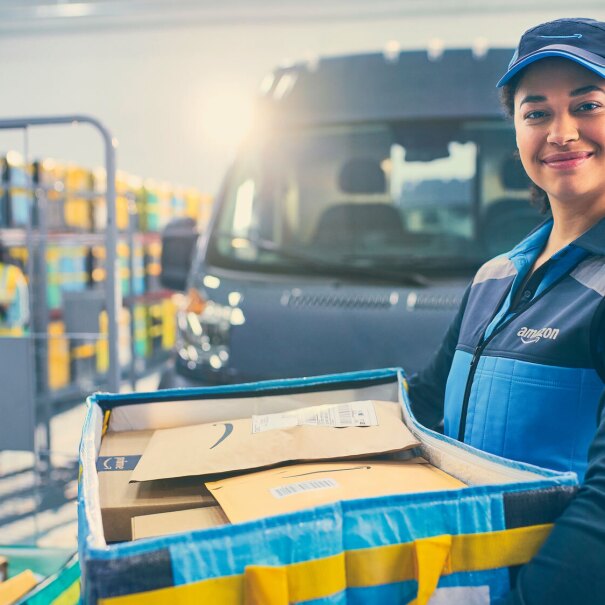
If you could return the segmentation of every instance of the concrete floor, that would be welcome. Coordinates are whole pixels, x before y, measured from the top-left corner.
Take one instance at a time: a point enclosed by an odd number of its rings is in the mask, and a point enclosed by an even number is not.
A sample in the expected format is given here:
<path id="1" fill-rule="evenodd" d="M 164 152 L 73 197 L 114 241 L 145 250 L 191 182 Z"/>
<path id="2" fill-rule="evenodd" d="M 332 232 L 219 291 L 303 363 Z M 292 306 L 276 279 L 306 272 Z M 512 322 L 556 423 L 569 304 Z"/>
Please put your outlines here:
<path id="1" fill-rule="evenodd" d="M 0 451 L 0 544 L 8 545 L 19 544 L 77 549 L 77 511 L 76 507 L 78 462 L 78 449 L 86 408 L 84 404 L 78 405 L 53 417 L 51 424 L 51 452 L 52 470 L 46 478 L 36 472 L 34 454 L 30 452 Z M 137 391 L 155 391 L 159 378 L 156 373 L 137 382 Z M 125 386 L 124 392 L 131 390 Z"/>

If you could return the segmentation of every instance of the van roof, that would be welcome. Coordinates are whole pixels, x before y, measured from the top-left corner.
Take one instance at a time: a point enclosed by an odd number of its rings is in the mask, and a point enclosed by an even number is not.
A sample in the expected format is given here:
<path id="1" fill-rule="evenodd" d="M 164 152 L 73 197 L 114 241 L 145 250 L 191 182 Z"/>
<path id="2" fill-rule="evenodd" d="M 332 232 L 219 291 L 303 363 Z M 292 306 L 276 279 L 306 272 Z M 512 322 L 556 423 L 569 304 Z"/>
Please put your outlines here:
<path id="1" fill-rule="evenodd" d="M 381 53 L 363 54 L 324 58 L 315 63 L 301 63 L 276 69 L 260 100 L 261 110 L 271 122 L 286 124 L 319 124 L 366 121 L 419 119 L 491 118 L 503 116 L 496 87 L 497 79 L 505 72 L 514 49 L 490 49 L 482 56 L 477 56 L 469 49 L 452 49 L 444 51 L 438 58 L 430 58 L 427 51 L 403 51 L 393 61 Z"/>

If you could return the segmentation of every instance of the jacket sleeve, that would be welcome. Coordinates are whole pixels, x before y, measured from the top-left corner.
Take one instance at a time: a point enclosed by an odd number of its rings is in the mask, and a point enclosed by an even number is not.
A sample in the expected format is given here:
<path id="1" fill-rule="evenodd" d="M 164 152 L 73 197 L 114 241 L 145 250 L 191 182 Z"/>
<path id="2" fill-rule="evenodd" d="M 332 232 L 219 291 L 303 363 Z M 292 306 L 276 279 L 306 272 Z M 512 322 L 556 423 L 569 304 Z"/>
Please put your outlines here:
<path id="1" fill-rule="evenodd" d="M 430 428 L 436 428 L 442 422 L 444 413 L 444 401 L 446 384 L 458 340 L 460 329 L 470 290 L 470 284 L 465 292 L 459 309 L 447 332 L 441 345 L 432 358 L 426 368 L 411 376 L 408 382 L 410 399 L 413 413 L 420 423 Z"/>
<path id="2" fill-rule="evenodd" d="M 605 574 L 602 569 L 605 558 L 605 416 L 603 412 L 604 392 L 601 398 L 600 423 L 589 451 L 589 464 L 584 483 L 564 513 L 557 521 L 550 536 L 536 556 L 521 569 L 514 589 L 506 600 L 506 605 L 560 605 L 574 603 L 585 605 L 601 604 L 605 602 Z"/>

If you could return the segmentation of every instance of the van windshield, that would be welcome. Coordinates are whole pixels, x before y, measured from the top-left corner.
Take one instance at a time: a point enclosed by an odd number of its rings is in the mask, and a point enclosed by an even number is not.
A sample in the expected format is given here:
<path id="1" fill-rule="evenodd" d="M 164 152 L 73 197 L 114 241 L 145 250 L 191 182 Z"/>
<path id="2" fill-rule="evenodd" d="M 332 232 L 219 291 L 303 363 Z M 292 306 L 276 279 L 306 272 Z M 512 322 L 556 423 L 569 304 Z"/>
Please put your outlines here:
<path id="1" fill-rule="evenodd" d="M 541 218 L 528 203 L 528 183 L 518 160 L 514 159 L 514 135 L 506 122 L 388 123 L 355 124 L 290 130 L 251 139 L 242 149 L 226 184 L 225 195 L 209 241 L 208 261 L 221 267 L 302 274 L 309 271 L 309 265 L 300 259 L 318 258 L 327 261 L 333 266 L 375 267 L 391 270 L 451 270 L 458 267 L 466 269 L 514 246 Z"/>

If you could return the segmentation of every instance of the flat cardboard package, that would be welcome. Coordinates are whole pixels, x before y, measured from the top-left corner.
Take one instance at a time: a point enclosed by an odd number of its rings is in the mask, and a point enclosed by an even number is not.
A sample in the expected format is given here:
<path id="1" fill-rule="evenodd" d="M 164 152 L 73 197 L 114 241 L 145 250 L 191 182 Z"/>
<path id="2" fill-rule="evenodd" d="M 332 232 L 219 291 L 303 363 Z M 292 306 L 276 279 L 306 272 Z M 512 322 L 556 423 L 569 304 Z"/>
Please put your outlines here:
<path id="1" fill-rule="evenodd" d="M 219 506 L 207 506 L 207 507 L 133 517 L 132 522 L 132 536 L 133 540 L 209 528 L 222 526 L 230 523 Z"/>
<path id="2" fill-rule="evenodd" d="M 0 583 L 0 605 L 13 605 L 38 584 L 38 580 L 30 569 L 26 569 L 17 575 Z"/>
<path id="3" fill-rule="evenodd" d="M 131 432 L 109 432 L 103 438 L 97 465 L 99 484 L 99 493 L 105 538 L 107 542 L 123 541 L 132 539 L 131 520 L 135 516 L 215 505 L 216 501 L 204 487 L 203 482 L 195 477 L 191 477 L 161 481 L 153 481 L 143 484 L 129 483 L 132 471 L 136 467 L 154 431 L 133 431 Z"/>
<path id="4" fill-rule="evenodd" d="M 398 494 L 463 488 L 465 484 L 420 458 L 413 458 L 405 461 L 383 461 L 369 460 L 339 461 L 291 465 L 206 483 L 230 521 L 234 523 L 280 514 L 343 500 Z"/>
<path id="5" fill-rule="evenodd" d="M 419 442 L 402 421 L 401 405 L 393 402 L 373 401 L 361 401 L 333 405 L 313 406 L 287 412 L 234 420 L 159 430 L 153 434 L 142 458 L 132 474 L 131 481 L 149 481 L 172 477 L 201 476 L 273 466 L 290 461 L 300 461 L 350 458 L 403 451 L 418 446 Z"/>

